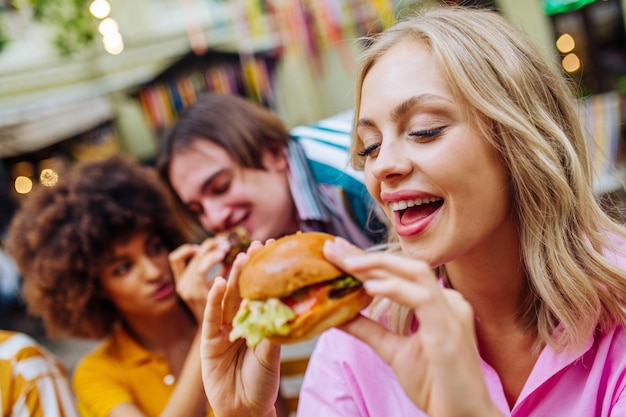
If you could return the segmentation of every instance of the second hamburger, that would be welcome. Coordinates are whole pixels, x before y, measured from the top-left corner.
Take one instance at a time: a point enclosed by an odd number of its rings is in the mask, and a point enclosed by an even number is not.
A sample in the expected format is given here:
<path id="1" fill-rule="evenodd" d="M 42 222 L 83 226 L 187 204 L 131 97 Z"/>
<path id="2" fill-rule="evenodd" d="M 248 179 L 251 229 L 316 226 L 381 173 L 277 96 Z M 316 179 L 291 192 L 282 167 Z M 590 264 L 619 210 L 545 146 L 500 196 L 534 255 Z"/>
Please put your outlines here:
<path id="1" fill-rule="evenodd" d="M 332 235 L 319 232 L 300 232 L 277 239 L 268 244 L 250 257 L 239 276 L 239 293 L 243 299 L 239 309 L 232 323 L 233 327 L 229 339 L 245 338 L 249 348 L 257 345 L 265 337 L 275 343 L 295 343 L 312 338 L 329 328 L 342 324 L 353 318 L 373 300 L 365 291 L 360 281 L 346 274 L 324 258 L 322 251 L 325 241 L 335 239 Z"/>

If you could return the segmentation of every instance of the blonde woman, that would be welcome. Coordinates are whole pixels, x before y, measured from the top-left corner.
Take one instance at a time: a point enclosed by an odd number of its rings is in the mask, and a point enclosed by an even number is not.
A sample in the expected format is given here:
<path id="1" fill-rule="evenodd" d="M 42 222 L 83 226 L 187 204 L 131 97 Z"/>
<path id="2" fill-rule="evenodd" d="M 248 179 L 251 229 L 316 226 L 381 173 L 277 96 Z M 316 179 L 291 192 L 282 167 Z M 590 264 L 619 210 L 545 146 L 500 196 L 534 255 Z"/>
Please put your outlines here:
<path id="1" fill-rule="evenodd" d="M 593 193 L 592 174 L 575 98 L 561 74 L 546 61 L 525 36 L 493 11 L 444 6 L 425 9 L 374 38 L 364 56 L 358 77 L 352 150 L 352 165 L 364 170 L 368 190 L 392 222 L 401 254 L 389 252 L 365 253 L 340 238 L 325 247 L 325 257 L 362 281 L 368 292 L 378 298 L 367 314 L 322 336 L 311 359 L 300 396 L 299 416 L 598 416 L 626 416 L 626 277 L 625 230 L 603 212 Z M 252 350 L 244 350 L 242 341 L 228 342 L 229 323 L 237 303 L 236 280 L 246 257 L 238 259 L 228 283 L 220 279 L 211 290 L 203 328 L 202 356 L 205 390 L 218 415 L 273 416 L 272 401 L 276 394 L 279 348 L 265 341 Z M 229 356 L 235 364 L 225 367 L 223 357 Z"/>

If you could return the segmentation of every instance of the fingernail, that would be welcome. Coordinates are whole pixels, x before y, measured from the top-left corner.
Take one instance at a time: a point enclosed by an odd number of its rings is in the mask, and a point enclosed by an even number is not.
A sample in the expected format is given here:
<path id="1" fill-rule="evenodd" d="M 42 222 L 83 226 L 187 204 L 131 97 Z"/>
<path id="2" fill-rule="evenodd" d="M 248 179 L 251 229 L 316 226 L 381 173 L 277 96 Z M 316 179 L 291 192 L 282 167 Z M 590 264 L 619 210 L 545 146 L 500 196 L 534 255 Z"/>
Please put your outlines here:
<path id="1" fill-rule="evenodd" d="M 352 246 L 352 244 L 345 239 L 341 237 L 337 236 L 334 240 L 334 243 L 338 244 L 336 245 L 342 248 L 348 248 Z"/>
<path id="2" fill-rule="evenodd" d="M 352 267 L 356 266 L 360 263 L 362 259 L 362 255 L 351 255 L 344 257 L 342 261 L 345 265 L 347 267 Z"/>
<path id="3" fill-rule="evenodd" d="M 374 292 L 379 290 L 384 287 L 384 282 L 380 280 L 375 279 L 371 279 L 363 282 L 363 285 L 367 291 L 374 291 Z"/>
<path id="4" fill-rule="evenodd" d="M 350 246 L 350 244 L 345 240 L 339 237 L 337 237 L 333 240 L 329 240 L 325 241 L 324 246 L 331 252 L 336 254 L 340 254 L 345 252 Z"/>

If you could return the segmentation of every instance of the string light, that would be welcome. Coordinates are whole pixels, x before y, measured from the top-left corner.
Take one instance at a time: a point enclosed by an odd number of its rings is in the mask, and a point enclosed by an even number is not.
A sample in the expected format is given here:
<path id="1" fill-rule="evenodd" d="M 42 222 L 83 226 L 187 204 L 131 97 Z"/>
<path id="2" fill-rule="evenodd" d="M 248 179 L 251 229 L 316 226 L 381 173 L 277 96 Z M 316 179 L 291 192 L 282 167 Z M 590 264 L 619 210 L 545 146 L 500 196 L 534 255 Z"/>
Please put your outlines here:
<path id="1" fill-rule="evenodd" d="M 579 58 L 576 54 L 572 53 L 570 53 L 565 56 L 562 61 L 562 65 L 565 71 L 569 72 L 567 73 L 572 73 L 577 71 L 581 68 L 581 63 Z"/>
<path id="2" fill-rule="evenodd" d="M 558 50 L 562 53 L 568 53 L 574 50 L 575 46 L 575 40 L 570 34 L 566 33 L 564 34 L 563 34 L 557 39 L 556 44 Z"/>
<path id="3" fill-rule="evenodd" d="M 89 11 L 95 18 L 100 19 L 106 18 L 111 12 L 111 7 L 107 0 L 93 0 L 89 7 Z"/>
<path id="4" fill-rule="evenodd" d="M 40 183 L 45 186 L 50 187 L 51 187 L 57 184 L 59 178 L 59 174 L 54 170 L 49 168 L 46 168 L 41 171 L 40 176 Z"/>
<path id="5" fill-rule="evenodd" d="M 23 176 L 18 176 L 15 180 L 14 184 L 15 190 L 18 194 L 27 194 L 31 191 L 33 187 L 33 183 L 31 179 L 29 177 Z"/>
<path id="6" fill-rule="evenodd" d="M 104 49 L 108 54 L 115 55 L 120 54 L 124 49 L 124 45 L 122 36 L 119 31 L 119 26 L 116 20 L 110 17 L 111 7 L 107 0 L 93 0 L 89 7 L 90 13 L 95 17 L 102 20 L 97 27 L 102 36 L 102 41 Z"/>

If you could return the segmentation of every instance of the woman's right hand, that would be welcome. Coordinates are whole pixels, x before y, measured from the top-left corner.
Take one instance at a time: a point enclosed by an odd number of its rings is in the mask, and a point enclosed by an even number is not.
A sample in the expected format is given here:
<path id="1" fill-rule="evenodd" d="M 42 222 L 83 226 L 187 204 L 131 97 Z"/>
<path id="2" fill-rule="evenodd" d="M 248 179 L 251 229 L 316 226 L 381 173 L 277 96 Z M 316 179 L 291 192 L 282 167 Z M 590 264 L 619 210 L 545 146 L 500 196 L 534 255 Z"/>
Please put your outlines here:
<path id="1" fill-rule="evenodd" d="M 208 238 L 199 245 L 189 244 L 184 244 L 170 253 L 169 260 L 176 285 L 176 290 L 180 297 L 192 311 L 199 323 L 202 319 L 208 292 L 213 282 L 213 277 L 224 273 L 222 261 L 230 246 L 226 238 Z"/>
<path id="2" fill-rule="evenodd" d="M 216 278 L 208 294 L 202 327 L 201 354 L 203 383 L 207 397 L 215 415 L 220 416 L 275 416 L 274 404 L 278 395 L 280 359 L 280 346 L 275 345 L 264 339 L 255 348 L 249 349 L 242 338 L 232 342 L 228 339 L 232 327 L 231 322 L 237 311 L 241 300 L 238 290 L 238 278 L 241 270 L 247 261 L 248 256 L 261 248 L 263 244 L 254 241 L 246 254 L 239 254 L 232 267 L 228 282 L 221 277 Z"/>

